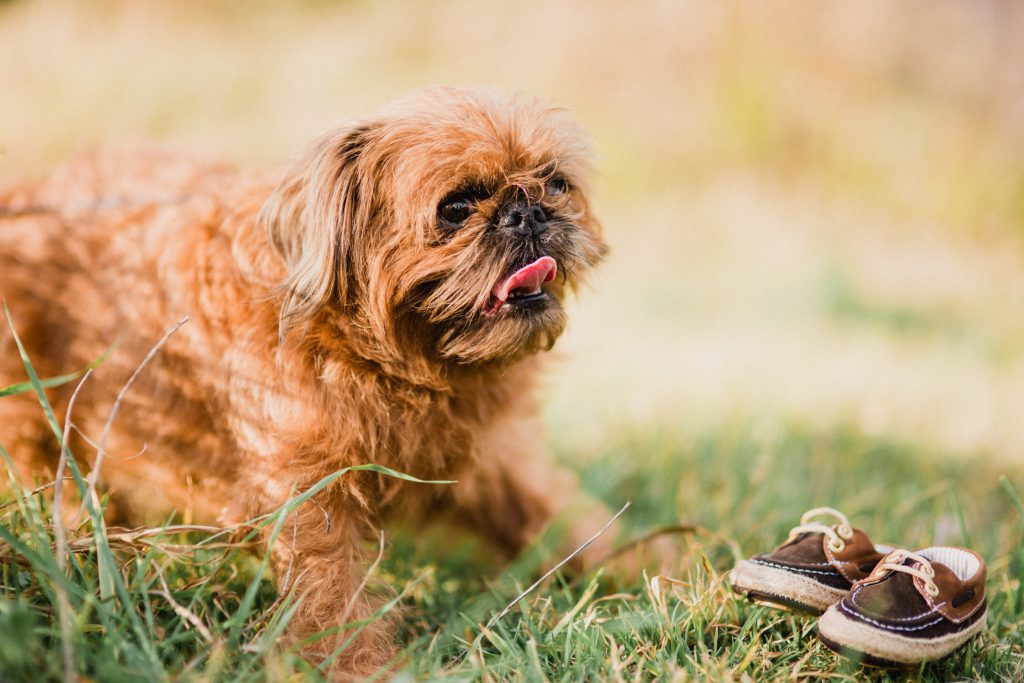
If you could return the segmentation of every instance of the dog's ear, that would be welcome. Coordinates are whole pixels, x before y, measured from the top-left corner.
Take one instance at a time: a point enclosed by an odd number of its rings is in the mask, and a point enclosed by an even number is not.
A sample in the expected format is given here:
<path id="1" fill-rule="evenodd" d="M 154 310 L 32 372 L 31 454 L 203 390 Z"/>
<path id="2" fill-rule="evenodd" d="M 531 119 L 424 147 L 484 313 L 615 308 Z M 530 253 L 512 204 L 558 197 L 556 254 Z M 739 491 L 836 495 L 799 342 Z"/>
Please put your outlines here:
<path id="1" fill-rule="evenodd" d="M 293 326 L 306 322 L 320 309 L 334 300 L 343 306 L 348 299 L 352 264 L 352 248 L 369 217 L 368 197 L 360 196 L 369 189 L 360 180 L 361 155 L 367 143 L 371 129 L 368 125 L 330 132 L 319 140 L 307 155 L 292 167 L 261 208 L 259 219 L 271 242 L 279 251 L 287 265 L 287 276 L 278 289 L 283 298 L 280 316 L 280 331 L 283 336 Z"/>

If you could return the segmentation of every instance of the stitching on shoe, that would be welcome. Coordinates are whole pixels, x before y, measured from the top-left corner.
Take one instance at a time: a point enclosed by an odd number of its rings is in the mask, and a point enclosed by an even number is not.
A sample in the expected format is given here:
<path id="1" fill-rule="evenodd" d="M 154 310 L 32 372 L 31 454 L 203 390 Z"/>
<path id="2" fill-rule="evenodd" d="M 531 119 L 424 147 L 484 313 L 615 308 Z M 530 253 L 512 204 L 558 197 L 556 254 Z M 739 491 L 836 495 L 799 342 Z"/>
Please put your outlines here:
<path id="1" fill-rule="evenodd" d="M 858 620 L 874 625 L 885 631 L 923 631 L 932 627 L 945 621 L 945 617 L 941 615 L 933 621 L 919 626 L 895 626 L 874 620 L 868 615 L 853 611 L 847 611 Z"/>
<path id="2" fill-rule="evenodd" d="M 912 622 L 937 611 L 934 606 L 931 609 L 912 616 L 892 616 L 889 621 L 894 622 Z M 863 586 L 858 586 L 849 593 L 850 602 L 863 609 L 864 605 L 857 603 L 857 594 Z M 853 615 L 870 620 L 871 617 L 849 608 L 844 605 L 840 605 L 846 608 L 844 610 Z"/>
<path id="3" fill-rule="evenodd" d="M 836 576 L 835 571 L 824 571 L 793 567 L 774 563 L 768 561 L 755 559 L 750 561 L 763 565 L 786 571 L 790 571 L 799 573 L 823 575 L 826 576 Z"/>
<path id="4" fill-rule="evenodd" d="M 913 621 L 930 615 L 938 611 L 934 606 L 928 610 L 912 616 L 899 618 L 894 616 L 889 620 L 896 622 L 904 622 Z M 861 590 L 862 586 L 857 586 L 849 595 L 851 602 L 861 609 L 866 609 L 865 606 L 856 602 L 856 594 Z M 857 612 L 847 609 L 850 613 L 860 616 L 861 612 Z"/>

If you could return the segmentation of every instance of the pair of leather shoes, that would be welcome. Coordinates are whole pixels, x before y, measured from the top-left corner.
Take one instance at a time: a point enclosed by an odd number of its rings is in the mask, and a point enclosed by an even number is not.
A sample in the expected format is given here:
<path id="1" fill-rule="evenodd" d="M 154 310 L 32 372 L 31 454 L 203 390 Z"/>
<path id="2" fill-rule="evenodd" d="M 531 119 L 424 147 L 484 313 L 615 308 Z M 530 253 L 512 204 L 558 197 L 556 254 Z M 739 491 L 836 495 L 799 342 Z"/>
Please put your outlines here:
<path id="1" fill-rule="evenodd" d="M 843 513 L 830 508 L 816 508 L 805 513 L 786 541 L 771 552 L 740 561 L 729 575 L 732 588 L 757 602 L 821 615 L 818 624 L 819 637 L 828 648 L 865 663 L 886 666 L 911 666 L 941 658 L 953 652 L 984 628 L 987 612 L 984 559 L 970 549 L 948 546 L 933 546 L 912 551 L 873 544 L 863 530 L 853 528 Z M 828 515 L 837 521 L 829 526 L 820 520 Z"/>

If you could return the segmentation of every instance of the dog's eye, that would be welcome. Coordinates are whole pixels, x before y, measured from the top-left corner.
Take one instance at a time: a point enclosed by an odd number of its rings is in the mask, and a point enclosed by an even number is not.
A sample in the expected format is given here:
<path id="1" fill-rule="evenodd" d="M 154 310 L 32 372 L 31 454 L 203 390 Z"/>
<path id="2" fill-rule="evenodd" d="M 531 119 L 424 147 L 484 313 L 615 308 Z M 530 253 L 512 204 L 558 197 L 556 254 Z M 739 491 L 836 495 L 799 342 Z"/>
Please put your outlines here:
<path id="1" fill-rule="evenodd" d="M 438 207 L 438 214 L 442 220 L 451 225 L 456 226 L 466 221 L 475 210 L 475 206 L 467 197 L 461 196 L 448 198 L 441 202 Z"/>
<path id="2" fill-rule="evenodd" d="M 546 193 L 551 196 L 558 196 L 563 194 L 568 191 L 568 184 L 564 177 L 557 175 L 547 181 L 546 186 Z"/>

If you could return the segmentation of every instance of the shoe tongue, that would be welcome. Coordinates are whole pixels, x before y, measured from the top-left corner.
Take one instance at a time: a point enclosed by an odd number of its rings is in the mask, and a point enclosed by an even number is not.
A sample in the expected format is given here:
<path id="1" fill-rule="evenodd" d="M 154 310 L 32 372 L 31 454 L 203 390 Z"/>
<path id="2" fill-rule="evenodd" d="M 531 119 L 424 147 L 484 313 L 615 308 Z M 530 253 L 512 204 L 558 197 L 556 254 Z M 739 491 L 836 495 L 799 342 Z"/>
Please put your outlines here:
<path id="1" fill-rule="evenodd" d="M 929 609 L 928 605 L 915 586 L 913 576 L 902 572 L 891 572 L 883 580 L 865 585 L 857 592 L 856 600 L 858 608 L 866 615 L 875 618 L 890 619 L 894 617 L 907 617 L 917 615 Z"/>
<path id="2" fill-rule="evenodd" d="M 824 534 L 818 533 L 805 533 L 771 553 L 772 557 L 782 561 L 795 563 L 818 564 L 828 561 L 823 550 L 822 538 Z"/>
<path id="3" fill-rule="evenodd" d="M 528 294 L 539 290 L 542 284 L 554 279 L 557 271 L 557 263 L 551 256 L 544 256 L 521 268 L 495 286 L 492 291 L 492 295 L 501 302 L 506 301 L 512 292 L 520 290 Z"/>

